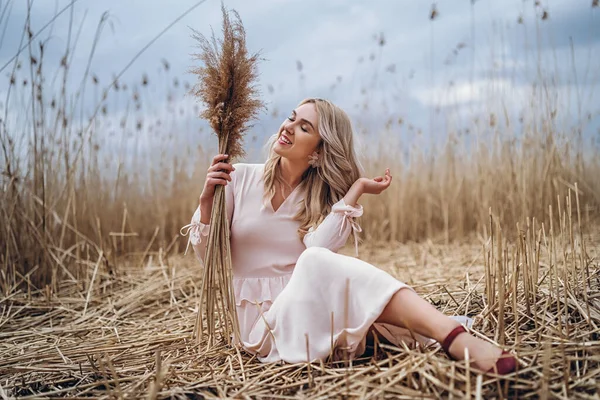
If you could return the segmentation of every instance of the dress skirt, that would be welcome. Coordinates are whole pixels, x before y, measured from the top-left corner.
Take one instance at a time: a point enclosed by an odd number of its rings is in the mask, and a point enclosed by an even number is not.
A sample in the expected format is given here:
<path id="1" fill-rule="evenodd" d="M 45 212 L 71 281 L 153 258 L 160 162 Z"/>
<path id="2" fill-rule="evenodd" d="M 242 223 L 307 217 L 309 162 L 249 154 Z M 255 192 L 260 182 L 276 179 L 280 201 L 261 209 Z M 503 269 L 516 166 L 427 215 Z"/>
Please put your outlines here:
<path id="1" fill-rule="evenodd" d="M 412 288 L 383 271 L 364 261 L 336 253 L 322 247 L 310 247 L 301 254 L 291 275 L 261 278 L 234 278 L 234 285 L 243 346 L 264 362 L 284 361 L 291 363 L 331 359 L 354 358 L 359 356 L 365 351 L 367 333 L 372 327 L 387 340 L 395 344 L 416 339 L 424 344 L 428 340 L 418 335 L 413 335 L 407 330 L 385 324 L 375 323 L 394 294 L 404 288 Z"/>

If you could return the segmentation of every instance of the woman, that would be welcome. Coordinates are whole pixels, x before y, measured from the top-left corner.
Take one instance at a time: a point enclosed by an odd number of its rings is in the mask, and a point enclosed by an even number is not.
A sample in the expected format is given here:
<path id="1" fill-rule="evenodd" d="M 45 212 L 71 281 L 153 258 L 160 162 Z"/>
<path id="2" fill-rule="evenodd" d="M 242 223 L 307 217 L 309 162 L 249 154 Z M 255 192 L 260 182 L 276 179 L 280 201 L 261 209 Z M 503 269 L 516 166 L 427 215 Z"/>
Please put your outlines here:
<path id="1" fill-rule="evenodd" d="M 345 112 L 326 100 L 309 99 L 302 102 L 283 123 L 272 141 L 269 158 L 264 165 L 226 164 L 227 155 L 216 155 L 208 172 L 197 210 L 192 218 L 190 241 L 199 259 L 204 258 L 215 186 L 225 185 L 228 220 L 231 226 L 231 246 L 235 295 L 243 346 L 264 362 L 280 361 L 300 362 L 344 355 L 354 357 L 364 353 L 367 334 L 374 329 L 393 342 L 416 333 L 417 339 L 431 338 L 439 341 L 452 359 L 463 359 L 466 347 L 475 366 L 483 371 L 496 371 L 501 374 L 510 373 L 516 368 L 515 358 L 494 345 L 470 335 L 458 322 L 442 314 L 405 284 L 366 262 L 336 253 L 345 243 L 350 234 L 361 230 L 354 220 L 364 212 L 358 201 L 363 194 L 380 194 L 393 182 L 388 168 L 383 177 L 361 179 L 354 149 L 351 123 Z"/>

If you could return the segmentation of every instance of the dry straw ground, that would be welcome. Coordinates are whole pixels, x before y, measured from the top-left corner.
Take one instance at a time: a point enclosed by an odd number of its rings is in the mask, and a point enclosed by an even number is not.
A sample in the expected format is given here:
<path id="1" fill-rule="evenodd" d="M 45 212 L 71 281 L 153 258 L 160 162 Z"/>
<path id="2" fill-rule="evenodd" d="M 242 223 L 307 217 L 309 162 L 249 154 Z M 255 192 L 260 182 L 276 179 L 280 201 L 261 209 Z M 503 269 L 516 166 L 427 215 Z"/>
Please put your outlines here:
<path id="1" fill-rule="evenodd" d="M 59 293 L 11 291 L 1 299 L 0 395 L 28 398 L 51 397 L 185 398 L 194 397 L 219 398 L 385 398 L 492 397 L 596 398 L 600 385 L 600 266 L 597 260 L 600 250 L 599 232 L 582 236 L 567 223 L 554 233 L 526 229 L 518 246 L 505 245 L 499 235 L 471 245 L 417 244 L 370 244 L 361 247 L 362 257 L 414 286 L 418 291 L 446 313 L 475 317 L 474 333 L 507 346 L 519 356 L 519 371 L 505 378 L 479 374 L 464 362 L 450 362 L 437 345 L 422 349 L 396 348 L 379 342 L 369 349 L 370 354 L 346 364 L 263 364 L 241 350 L 222 345 L 207 351 L 205 342 L 197 345 L 192 336 L 197 310 L 201 270 L 193 257 L 164 257 L 162 253 L 149 257 L 143 266 L 122 263 L 118 269 L 107 269 L 101 258 L 88 266 L 91 275 L 84 279 L 62 281 Z"/>
<path id="2" fill-rule="evenodd" d="M 597 145 L 581 133 L 598 110 L 573 122 L 559 84 L 573 80 L 547 68 L 539 68 L 525 107 L 517 119 L 502 106 L 511 102 L 510 94 L 488 90 L 489 106 L 461 129 L 440 136 L 436 146 L 412 146 L 406 153 L 392 144 L 421 134 L 404 118 L 392 117 L 384 131 L 361 136 L 370 146 L 364 163 L 370 176 L 390 165 L 395 178 L 393 186 L 381 196 L 365 199 L 365 240 L 360 256 L 406 282 L 447 313 L 476 317 L 474 332 L 513 350 L 519 357 L 519 371 L 503 380 L 473 372 L 465 362 L 452 363 L 435 347 L 417 350 L 377 344 L 365 358 L 342 364 L 263 365 L 247 354 L 223 347 L 208 351 L 191 338 L 197 311 L 202 270 L 192 257 L 180 257 L 186 243 L 178 237 L 179 228 L 189 222 L 212 150 L 191 148 L 173 134 L 176 120 L 191 116 L 174 101 L 188 85 L 170 74 L 169 63 L 163 60 L 161 80 L 156 83 L 144 74 L 136 85 L 115 80 L 103 82 L 93 72 L 92 54 L 82 83 L 73 91 L 71 65 L 75 37 L 67 37 L 65 54 L 59 65 L 47 65 L 43 45 L 27 25 L 22 33 L 34 41 L 9 66 L 9 86 L 0 123 L 2 172 L 0 187 L 0 397 L 273 397 L 481 397 L 599 398 L 600 386 L 600 296 L 599 253 L 600 159 Z M 152 85 L 167 87 L 167 107 L 155 116 L 146 109 L 145 100 L 154 95 Z M 151 141 L 162 151 L 145 155 L 134 151 Z M 594 85 L 580 87 L 581 99 L 593 98 Z M 358 101 L 362 110 L 373 100 L 367 91 Z M 122 115 L 117 112 L 124 101 L 130 105 Z M 88 115 L 91 96 L 95 111 Z M 386 104 L 392 109 L 403 109 L 399 104 Z M 103 16 L 98 31 L 108 22 Z M 58 75 L 48 76 L 48 67 Z"/>

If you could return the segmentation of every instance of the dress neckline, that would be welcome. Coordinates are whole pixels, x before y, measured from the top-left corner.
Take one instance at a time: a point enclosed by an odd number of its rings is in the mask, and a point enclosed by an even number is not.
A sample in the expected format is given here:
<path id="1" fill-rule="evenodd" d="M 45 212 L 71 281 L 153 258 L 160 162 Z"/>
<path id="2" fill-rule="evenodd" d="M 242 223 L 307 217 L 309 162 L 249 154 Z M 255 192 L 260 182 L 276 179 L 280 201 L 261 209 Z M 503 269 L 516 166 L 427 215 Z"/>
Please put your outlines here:
<path id="1" fill-rule="evenodd" d="M 271 198 L 268 202 L 272 212 L 276 215 L 280 209 L 281 210 L 288 201 L 288 199 L 289 199 L 295 195 L 298 189 L 302 184 L 302 181 L 301 183 L 297 185 L 287 197 L 285 197 L 283 201 L 275 211 L 275 209 L 272 202 L 273 198 Z"/>

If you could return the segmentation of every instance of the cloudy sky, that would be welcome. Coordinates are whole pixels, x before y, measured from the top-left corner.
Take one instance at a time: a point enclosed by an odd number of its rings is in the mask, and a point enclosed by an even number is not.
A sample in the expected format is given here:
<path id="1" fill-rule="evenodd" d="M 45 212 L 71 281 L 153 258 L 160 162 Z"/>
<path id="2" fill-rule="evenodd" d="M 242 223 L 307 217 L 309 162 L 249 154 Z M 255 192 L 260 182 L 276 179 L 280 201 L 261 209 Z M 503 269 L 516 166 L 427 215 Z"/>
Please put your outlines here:
<path id="1" fill-rule="evenodd" d="M 252 134 L 260 143 L 302 98 L 311 96 L 330 98 L 350 113 L 359 132 L 379 131 L 401 119 L 403 130 L 420 131 L 431 137 L 468 127 L 477 116 L 483 118 L 502 109 L 514 120 L 541 104 L 532 94 L 532 87 L 546 87 L 561 125 L 565 127 L 585 121 L 584 131 L 589 135 L 597 134 L 600 105 L 597 89 L 600 82 L 600 8 L 592 8 L 592 0 L 541 0 L 537 6 L 533 0 L 448 0 L 436 2 L 436 19 L 431 20 L 432 2 L 412 0 L 228 0 L 225 5 L 238 11 L 246 29 L 249 50 L 262 54 L 260 87 L 268 108 L 257 123 Z M 86 72 L 97 77 L 101 88 L 106 86 L 159 32 L 199 1 L 195 0 L 108 0 L 104 1 L 78 0 L 72 9 L 60 15 L 36 40 L 45 42 L 44 55 L 48 99 L 60 86 L 59 67 L 71 31 L 72 65 L 68 81 L 69 92 L 74 93 L 80 88 Z M 212 27 L 219 34 L 221 19 L 219 0 L 206 0 L 185 16 L 154 43 L 126 70 L 119 83 L 139 90 L 143 105 L 133 120 L 171 119 L 170 125 L 177 135 L 199 137 L 196 132 L 201 125 L 193 111 L 194 99 L 185 93 L 185 83 L 194 84 L 194 77 L 188 70 L 198 64 L 191 56 L 196 50 L 191 34 L 192 28 L 209 37 Z M 14 94 L 8 104 L 3 104 L 15 63 L 9 63 L 19 48 L 27 15 L 27 0 L 1 0 L 0 5 L 0 68 L 0 99 L 2 106 L 18 120 L 21 108 L 27 109 L 28 96 Z M 37 32 L 72 0 L 33 0 L 31 8 L 32 31 Z M 105 118 L 116 124 L 130 105 L 125 94 L 112 93 L 109 97 Z M 100 90 L 95 90 L 87 76 L 85 114 L 97 103 Z M 27 67 L 15 72 L 18 87 L 29 74 Z M 23 53 L 19 59 L 26 65 L 28 57 Z M 144 73 L 150 84 L 142 88 Z M 32 51 L 39 56 L 37 44 Z"/>

